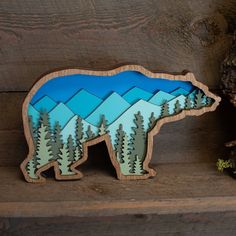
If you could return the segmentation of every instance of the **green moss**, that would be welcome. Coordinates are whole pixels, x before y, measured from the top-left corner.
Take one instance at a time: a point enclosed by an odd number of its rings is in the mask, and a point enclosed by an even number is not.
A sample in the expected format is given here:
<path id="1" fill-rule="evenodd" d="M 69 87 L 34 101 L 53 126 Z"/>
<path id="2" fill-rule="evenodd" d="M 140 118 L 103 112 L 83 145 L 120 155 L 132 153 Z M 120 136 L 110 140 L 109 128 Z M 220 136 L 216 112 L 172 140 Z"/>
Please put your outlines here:
<path id="1" fill-rule="evenodd" d="M 225 170 L 223 169 L 233 168 L 233 164 L 231 160 L 227 160 L 219 159 L 218 160 L 216 164 L 218 171 L 222 172 Z"/>

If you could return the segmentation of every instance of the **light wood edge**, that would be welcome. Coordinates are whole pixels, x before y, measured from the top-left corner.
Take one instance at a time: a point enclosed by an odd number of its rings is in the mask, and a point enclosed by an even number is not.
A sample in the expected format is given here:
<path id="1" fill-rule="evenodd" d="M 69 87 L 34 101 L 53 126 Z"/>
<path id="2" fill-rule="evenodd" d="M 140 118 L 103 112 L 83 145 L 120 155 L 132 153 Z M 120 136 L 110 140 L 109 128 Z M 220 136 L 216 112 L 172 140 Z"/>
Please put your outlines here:
<path id="1" fill-rule="evenodd" d="M 139 65 L 126 65 L 107 71 L 98 71 L 78 69 L 70 69 L 62 70 L 50 73 L 44 76 L 36 82 L 26 97 L 23 103 L 22 112 L 24 131 L 27 143 L 29 147 L 29 151 L 26 159 L 21 163 L 20 167 L 27 182 L 41 183 L 45 182 L 45 178 L 41 176 L 42 172 L 53 166 L 55 171 L 55 178 L 59 180 L 79 179 L 83 177 L 82 173 L 75 169 L 78 166 L 87 160 L 87 148 L 92 145 L 104 141 L 106 142 L 111 161 L 116 171 L 118 180 L 129 180 L 146 179 L 156 175 L 156 171 L 148 167 L 151 159 L 153 146 L 153 138 L 159 131 L 163 124 L 179 120 L 189 115 L 199 116 L 206 112 L 214 111 L 222 99 L 210 92 L 207 86 L 196 80 L 193 74 L 189 72 L 184 75 L 174 75 L 163 73 L 155 73 L 150 71 Z M 28 120 L 28 106 L 34 95 L 41 86 L 48 81 L 58 77 L 66 76 L 67 75 L 80 74 L 100 76 L 111 76 L 125 71 L 136 71 L 141 73 L 150 78 L 163 78 L 171 80 L 188 81 L 203 91 L 205 95 L 215 100 L 215 101 L 211 106 L 202 108 L 198 110 L 184 110 L 176 115 L 164 118 L 157 122 L 154 128 L 148 133 L 147 144 L 147 154 L 143 164 L 144 169 L 149 173 L 140 176 L 132 175 L 124 176 L 121 172 L 120 167 L 114 152 L 108 135 L 101 136 L 89 141 L 85 142 L 83 146 L 85 153 L 81 159 L 71 165 L 71 169 L 77 174 L 74 176 L 60 176 L 60 171 L 57 162 L 52 162 L 40 168 L 37 172 L 39 175 L 39 179 L 33 179 L 29 177 L 26 168 L 28 161 L 32 158 L 34 151 L 34 146 L 30 131 Z"/>

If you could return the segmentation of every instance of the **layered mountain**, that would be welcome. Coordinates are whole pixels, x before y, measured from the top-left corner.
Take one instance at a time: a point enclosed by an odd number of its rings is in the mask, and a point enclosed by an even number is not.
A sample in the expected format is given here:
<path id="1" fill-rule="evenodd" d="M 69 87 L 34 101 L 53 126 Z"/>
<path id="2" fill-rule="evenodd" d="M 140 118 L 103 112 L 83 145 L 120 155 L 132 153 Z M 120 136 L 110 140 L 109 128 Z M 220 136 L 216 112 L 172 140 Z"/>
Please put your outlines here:
<path id="1" fill-rule="evenodd" d="M 135 87 L 129 90 L 125 93 L 124 93 L 122 97 L 128 102 L 131 104 L 133 104 L 139 100 L 141 99 L 146 101 L 152 97 L 153 95 L 153 94 L 137 87 Z"/>
<path id="2" fill-rule="evenodd" d="M 33 105 L 36 110 L 40 112 L 43 111 L 44 111 L 48 112 L 52 110 L 57 104 L 55 101 L 47 96 L 44 96 L 35 103 Z"/>
<path id="3" fill-rule="evenodd" d="M 108 124 L 112 123 L 115 119 L 131 106 L 127 101 L 118 94 L 114 92 L 104 100 L 89 116 L 85 118 L 88 122 L 96 126 L 99 126 L 101 120 L 101 116 L 105 114 L 105 118 L 106 118 Z"/>
<path id="4" fill-rule="evenodd" d="M 66 125 L 66 124 L 74 115 L 74 114 L 65 104 L 61 103 L 59 103 L 53 110 L 49 112 L 49 120 L 51 127 L 54 127 L 55 123 L 58 121 L 62 128 Z"/>
<path id="5" fill-rule="evenodd" d="M 174 113 L 177 100 L 179 100 L 180 108 L 184 109 L 187 95 L 191 98 L 192 104 L 198 90 L 193 91 L 189 94 L 188 92 L 181 88 L 176 89 L 170 93 L 159 91 L 154 94 L 141 89 L 134 87 L 121 96 L 118 93 L 114 92 L 104 99 L 102 99 L 90 93 L 83 89 L 74 94 L 66 103 L 58 102 L 57 104 L 54 100 L 47 96 L 43 97 L 34 104 L 29 106 L 28 113 L 36 126 L 38 123 L 41 111 L 45 111 L 49 113 L 49 121 L 52 128 L 57 120 L 63 129 L 63 135 L 66 137 L 69 132 L 74 129 L 76 117 L 80 116 L 83 120 L 86 129 L 90 124 L 92 131 L 95 131 L 100 124 L 102 115 L 104 115 L 111 133 L 115 131 L 120 124 L 126 124 L 123 126 L 128 128 L 127 132 L 131 132 L 131 128 L 133 125 L 125 125 L 129 123 L 133 124 L 134 114 L 140 111 L 144 117 L 144 126 L 147 130 L 150 115 L 153 111 L 156 118 L 160 116 L 163 103 L 168 103 L 169 113 L 170 115 Z"/>
<path id="6" fill-rule="evenodd" d="M 155 105 L 158 105 L 159 106 L 166 102 L 167 102 L 173 99 L 174 97 L 175 99 L 175 96 L 170 94 L 163 91 L 158 91 L 157 93 L 153 95 L 149 101 L 151 103 Z"/>
<path id="7" fill-rule="evenodd" d="M 96 96 L 92 94 L 87 92 L 86 90 L 82 89 L 67 101 L 66 104 L 74 113 L 74 114 L 78 115 L 82 118 L 84 118 L 90 114 L 101 102 L 102 104 L 102 99 L 101 99 Z"/>
<path id="8" fill-rule="evenodd" d="M 169 94 L 171 94 L 175 96 L 183 95 L 186 96 L 190 93 L 189 92 L 182 88 L 178 88 L 174 90 Z"/>

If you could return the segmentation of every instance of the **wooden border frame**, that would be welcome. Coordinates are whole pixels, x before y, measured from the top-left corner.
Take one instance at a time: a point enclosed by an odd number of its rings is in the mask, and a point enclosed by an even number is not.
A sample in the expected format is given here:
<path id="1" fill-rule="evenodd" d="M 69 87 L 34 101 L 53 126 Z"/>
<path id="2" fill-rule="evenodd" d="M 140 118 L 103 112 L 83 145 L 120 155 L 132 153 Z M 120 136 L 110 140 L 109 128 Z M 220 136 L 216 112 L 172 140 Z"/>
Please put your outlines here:
<path id="1" fill-rule="evenodd" d="M 139 65 L 125 65 L 112 70 L 104 71 L 97 71 L 78 69 L 66 69 L 50 73 L 44 76 L 36 82 L 26 97 L 23 104 L 22 112 L 24 132 L 29 148 L 29 152 L 26 159 L 21 163 L 20 167 L 26 180 L 30 182 L 38 183 L 45 182 L 45 178 L 40 174 L 44 171 L 54 166 L 55 176 L 56 180 L 66 180 L 79 179 L 83 177 L 82 173 L 75 168 L 86 161 L 88 157 L 88 147 L 103 141 L 106 143 L 111 161 L 117 173 L 117 178 L 121 180 L 142 179 L 146 179 L 156 175 L 156 171 L 150 168 L 149 165 L 152 155 L 153 143 L 153 138 L 159 131 L 163 124 L 175 121 L 180 120 L 189 115 L 193 116 L 198 116 L 206 112 L 214 111 L 222 99 L 209 91 L 208 87 L 196 80 L 193 74 L 189 72 L 184 75 L 174 75 L 163 73 L 155 73 L 150 71 Z M 143 163 L 143 169 L 148 173 L 143 175 L 130 175 L 126 176 L 121 173 L 120 166 L 118 162 L 110 140 L 109 135 L 99 136 L 93 139 L 83 143 L 83 157 L 71 165 L 71 170 L 76 174 L 73 176 L 61 176 L 58 164 L 55 160 L 41 167 L 36 173 L 39 177 L 39 179 L 33 179 L 29 177 L 26 168 L 28 161 L 32 158 L 34 151 L 34 146 L 32 137 L 31 137 L 28 119 L 28 107 L 31 100 L 39 88 L 48 81 L 58 77 L 75 74 L 93 75 L 102 76 L 111 76 L 125 71 L 136 71 L 141 73 L 150 78 L 163 78 L 171 80 L 188 81 L 200 89 L 209 97 L 216 101 L 209 107 L 203 107 L 197 110 L 192 109 L 190 110 L 182 110 L 179 114 L 163 118 L 159 120 L 150 132 L 148 132 L 147 143 L 147 153 Z"/>

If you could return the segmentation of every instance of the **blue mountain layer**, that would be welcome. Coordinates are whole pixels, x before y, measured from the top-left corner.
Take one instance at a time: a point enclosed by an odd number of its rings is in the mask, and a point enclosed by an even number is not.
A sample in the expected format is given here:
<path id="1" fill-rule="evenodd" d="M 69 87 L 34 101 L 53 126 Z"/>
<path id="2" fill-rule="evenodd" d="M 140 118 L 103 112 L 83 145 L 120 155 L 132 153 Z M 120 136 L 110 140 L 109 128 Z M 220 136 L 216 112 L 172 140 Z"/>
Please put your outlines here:
<path id="1" fill-rule="evenodd" d="M 161 105 L 167 101 L 169 101 L 173 99 L 174 97 L 175 99 L 175 96 L 170 94 L 163 91 L 160 91 L 158 92 L 154 95 L 153 96 L 149 101 L 151 103 L 159 106 Z"/>
<path id="2" fill-rule="evenodd" d="M 118 94 L 114 92 L 95 109 L 85 120 L 90 123 L 96 126 L 99 126 L 101 120 L 101 116 L 104 115 L 109 125 L 112 122 L 126 110 L 130 107 L 130 104 L 119 95 Z"/>
<path id="3" fill-rule="evenodd" d="M 137 87 L 135 87 L 129 90 L 122 96 L 125 100 L 131 104 L 133 104 L 139 100 L 141 99 L 146 101 L 146 100 L 150 99 L 153 95 L 152 93 L 148 92 Z"/>
<path id="4" fill-rule="evenodd" d="M 178 88 L 176 89 L 169 94 L 171 94 L 175 96 L 184 95 L 186 96 L 190 93 L 182 88 Z"/>
<path id="5" fill-rule="evenodd" d="M 177 88 L 181 87 L 187 91 L 191 91 L 195 88 L 190 82 L 184 81 L 170 80 L 163 78 L 157 78 L 153 79 L 146 76 L 141 73 L 134 71 L 125 71 L 118 74 L 110 76 L 98 76 L 92 75 L 76 74 L 57 77 L 49 81 L 42 86 L 32 98 L 32 105 L 36 101 L 42 97 L 46 95 L 52 98 L 58 102 L 60 101 L 65 103 L 71 96 L 81 89 L 84 89 L 93 94 L 99 97 L 105 98 L 111 91 L 113 91 L 119 94 L 123 94 L 128 90 L 133 87 L 138 87 L 153 94 L 156 90 L 161 90 L 166 92 L 170 92 Z"/>
<path id="6" fill-rule="evenodd" d="M 49 114 L 49 120 L 51 127 L 52 128 L 53 128 L 56 122 L 57 120 L 63 129 L 66 124 L 74 115 L 74 114 L 65 104 L 61 103 L 59 103 Z"/>
<path id="7" fill-rule="evenodd" d="M 66 104 L 74 113 L 78 115 L 82 118 L 84 118 L 90 114 L 102 101 L 101 99 L 87 92 L 86 90 L 82 89 L 77 93 L 70 99 L 66 102 Z"/>
<path id="8" fill-rule="evenodd" d="M 48 112 L 52 110 L 57 104 L 55 101 L 47 96 L 45 96 L 43 97 L 34 104 L 33 103 L 34 108 L 40 112 L 42 111 L 46 111 Z"/>

